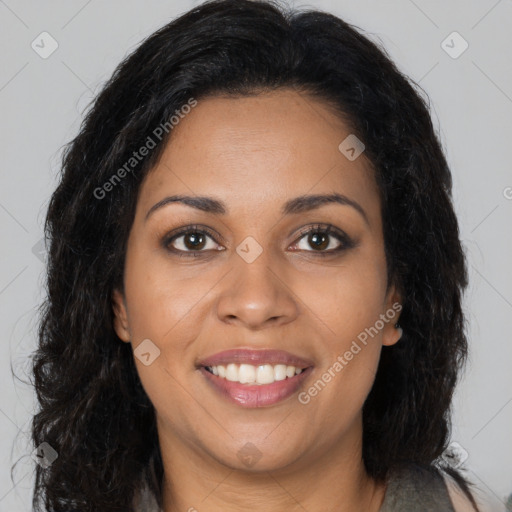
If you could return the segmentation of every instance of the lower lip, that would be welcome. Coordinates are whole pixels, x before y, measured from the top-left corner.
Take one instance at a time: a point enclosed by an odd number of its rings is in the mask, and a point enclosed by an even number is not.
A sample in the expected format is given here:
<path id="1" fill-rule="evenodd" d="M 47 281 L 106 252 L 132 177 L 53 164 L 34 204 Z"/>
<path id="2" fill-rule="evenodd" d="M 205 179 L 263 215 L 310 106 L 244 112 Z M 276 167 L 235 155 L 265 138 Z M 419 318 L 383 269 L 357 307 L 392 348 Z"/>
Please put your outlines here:
<path id="1" fill-rule="evenodd" d="M 228 380 L 214 375 L 208 371 L 204 367 L 200 367 L 200 371 L 215 390 L 232 402 L 244 407 L 252 408 L 263 407 L 273 405 L 288 398 L 296 392 L 303 381 L 308 377 L 312 367 L 309 367 L 293 377 L 278 381 L 269 384 L 259 385 L 244 384 Z"/>

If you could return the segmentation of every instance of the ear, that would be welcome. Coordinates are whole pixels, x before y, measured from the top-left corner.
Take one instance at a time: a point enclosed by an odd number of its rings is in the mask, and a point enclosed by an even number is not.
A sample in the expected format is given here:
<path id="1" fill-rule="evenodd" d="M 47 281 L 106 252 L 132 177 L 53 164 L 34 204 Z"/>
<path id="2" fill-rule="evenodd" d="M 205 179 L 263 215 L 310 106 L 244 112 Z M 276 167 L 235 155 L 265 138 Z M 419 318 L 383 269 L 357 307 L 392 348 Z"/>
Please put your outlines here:
<path id="1" fill-rule="evenodd" d="M 400 339 L 402 335 L 402 328 L 395 326 L 399 321 L 400 313 L 402 309 L 402 297 L 395 284 L 392 284 L 389 289 L 386 298 L 384 315 L 386 319 L 382 334 L 382 345 L 389 346 L 396 344 Z"/>
<path id="2" fill-rule="evenodd" d="M 117 289 L 115 289 L 112 294 L 112 303 L 114 315 L 114 328 L 118 336 L 122 341 L 127 342 L 131 342 L 131 335 L 129 330 L 127 309 L 125 299 L 123 294 Z"/>

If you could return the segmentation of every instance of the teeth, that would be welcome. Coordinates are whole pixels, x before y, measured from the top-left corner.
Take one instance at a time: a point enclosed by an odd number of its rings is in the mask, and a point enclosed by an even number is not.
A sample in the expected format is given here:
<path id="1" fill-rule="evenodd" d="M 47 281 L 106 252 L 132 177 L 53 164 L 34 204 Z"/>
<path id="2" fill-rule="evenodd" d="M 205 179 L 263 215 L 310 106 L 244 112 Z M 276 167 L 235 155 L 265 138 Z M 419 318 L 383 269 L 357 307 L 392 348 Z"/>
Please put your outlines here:
<path id="1" fill-rule="evenodd" d="M 231 364 L 207 367 L 208 370 L 215 375 L 233 382 L 239 382 L 245 384 L 255 384 L 259 385 L 268 384 L 290 378 L 301 373 L 303 369 L 298 367 L 281 364 L 274 365 L 266 364 L 256 366 L 248 364 L 239 364 L 229 363 Z"/>
<path id="2" fill-rule="evenodd" d="M 264 365 L 258 366 L 256 377 L 256 384 L 269 384 L 274 382 L 274 370 L 272 366 L 268 364 Z"/>
<path id="3" fill-rule="evenodd" d="M 276 365 L 273 370 L 274 372 L 274 380 L 278 381 L 286 379 L 287 376 L 286 373 L 287 366 L 282 364 L 278 365 Z M 295 368 L 291 366 L 290 366 L 290 368 Z"/>
<path id="4" fill-rule="evenodd" d="M 237 381 L 238 379 L 238 369 L 237 365 L 233 364 L 228 364 L 226 368 L 225 377 L 227 380 L 232 381 Z"/>
<path id="5" fill-rule="evenodd" d="M 246 364 L 241 364 L 238 371 L 238 378 L 239 382 L 244 383 L 252 383 L 256 381 L 256 369 L 254 366 Z"/>

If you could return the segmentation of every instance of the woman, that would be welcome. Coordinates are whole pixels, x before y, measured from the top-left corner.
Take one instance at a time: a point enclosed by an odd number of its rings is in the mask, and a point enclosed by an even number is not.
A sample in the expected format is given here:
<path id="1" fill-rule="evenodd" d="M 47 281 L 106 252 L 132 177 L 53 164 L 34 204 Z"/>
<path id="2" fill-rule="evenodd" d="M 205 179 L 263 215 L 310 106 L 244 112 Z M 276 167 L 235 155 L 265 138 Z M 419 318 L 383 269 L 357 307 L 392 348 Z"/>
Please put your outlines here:
<path id="1" fill-rule="evenodd" d="M 460 297 L 468 279 L 451 198 L 451 176 L 423 99 L 381 50 L 347 23 L 327 13 L 288 11 L 275 3 L 240 0 L 221 0 L 202 4 L 156 32 L 121 64 L 94 103 L 78 135 L 64 153 L 62 178 L 49 207 L 46 227 L 49 243 L 48 295 L 33 369 L 40 407 L 32 425 L 35 447 L 45 443 L 59 455 L 37 471 L 34 507 L 55 511 L 178 510 L 338 511 L 479 510 L 462 474 L 445 463 L 442 455 L 449 443 L 450 400 L 467 351 Z"/>

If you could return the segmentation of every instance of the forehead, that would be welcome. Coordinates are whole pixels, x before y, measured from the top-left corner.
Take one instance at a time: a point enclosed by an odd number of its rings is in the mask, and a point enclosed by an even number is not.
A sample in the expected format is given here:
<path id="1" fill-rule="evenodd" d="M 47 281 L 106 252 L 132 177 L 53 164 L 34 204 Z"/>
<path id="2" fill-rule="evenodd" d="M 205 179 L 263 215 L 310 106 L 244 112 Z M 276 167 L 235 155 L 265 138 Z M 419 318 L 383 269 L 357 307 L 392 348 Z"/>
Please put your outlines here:
<path id="1" fill-rule="evenodd" d="M 197 105 L 174 126 L 169 140 L 157 164 L 149 173 L 143 183 L 139 200 L 141 209 L 149 209 L 153 203 L 170 193 L 209 195 L 221 198 L 234 210 L 241 208 L 259 213 L 263 204 L 269 209 L 274 204 L 280 207 L 288 198 L 309 193 L 339 192 L 350 196 L 356 201 L 366 203 L 370 209 L 378 202 L 378 192 L 371 165 L 364 154 L 351 162 L 338 147 L 351 133 L 350 127 L 326 105 L 313 97 L 286 89 L 247 97 L 210 97 L 198 101 Z"/>

